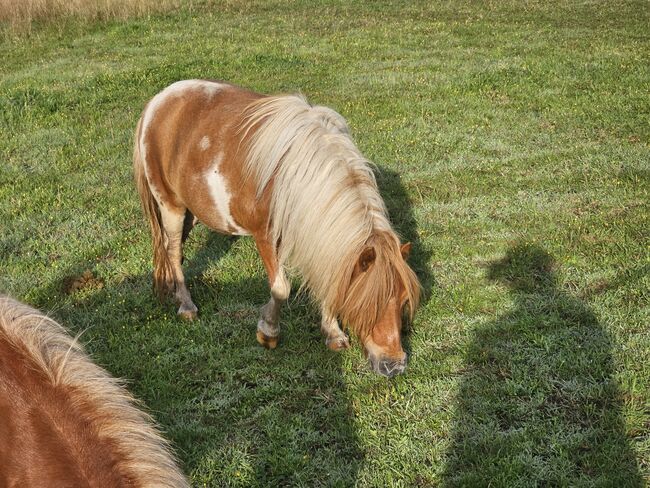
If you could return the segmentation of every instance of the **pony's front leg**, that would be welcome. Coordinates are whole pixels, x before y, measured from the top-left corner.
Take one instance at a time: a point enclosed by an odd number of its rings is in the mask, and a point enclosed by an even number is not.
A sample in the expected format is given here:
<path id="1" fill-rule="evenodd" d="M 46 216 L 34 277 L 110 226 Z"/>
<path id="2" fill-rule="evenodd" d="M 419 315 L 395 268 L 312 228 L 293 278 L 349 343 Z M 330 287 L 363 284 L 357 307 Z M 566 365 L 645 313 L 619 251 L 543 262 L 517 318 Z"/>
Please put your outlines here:
<path id="1" fill-rule="evenodd" d="M 265 237 L 255 237 L 256 244 L 266 269 L 271 290 L 271 297 L 268 303 L 262 307 L 260 320 L 258 321 L 256 337 L 259 343 L 267 349 L 274 349 L 277 345 L 280 331 L 279 326 L 279 315 L 281 306 L 288 297 L 290 290 L 290 286 L 285 274 L 284 269 L 278 263 L 275 250 Z"/>
<path id="2" fill-rule="evenodd" d="M 345 349 L 350 347 L 349 340 L 346 334 L 340 328 L 337 318 L 322 308 L 321 311 L 322 315 L 321 326 L 321 331 L 326 337 L 325 342 L 328 348 L 334 351 Z"/>

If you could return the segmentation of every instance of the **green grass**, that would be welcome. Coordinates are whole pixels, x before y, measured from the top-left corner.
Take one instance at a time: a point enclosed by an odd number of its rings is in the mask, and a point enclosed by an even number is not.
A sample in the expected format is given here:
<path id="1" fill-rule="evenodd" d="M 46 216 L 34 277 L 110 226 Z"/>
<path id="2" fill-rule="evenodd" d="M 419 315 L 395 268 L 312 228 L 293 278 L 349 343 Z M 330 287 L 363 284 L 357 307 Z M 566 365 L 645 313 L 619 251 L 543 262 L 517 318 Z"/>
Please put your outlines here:
<path id="1" fill-rule="evenodd" d="M 218 7 L 207 1 L 160 17 L 99 23 L 61 21 L 0 45 L 0 289 L 45 310 L 78 333 L 97 362 L 130 381 L 130 389 L 145 402 L 177 448 L 183 467 L 195 486 L 640 486 L 650 482 L 650 194 L 650 10 L 645 2 L 373 2 L 365 6 L 339 2 L 232 2 Z M 328 352 L 321 341 L 316 310 L 305 297 L 293 298 L 282 313 L 283 338 L 277 351 L 261 350 L 253 337 L 259 307 L 269 297 L 265 275 L 250 238 L 232 239 L 197 229 L 190 238 L 186 260 L 190 287 L 202 317 L 192 325 L 177 320 L 172 303 L 158 304 L 151 292 L 150 244 L 131 177 L 131 137 L 146 99 L 174 80 L 200 77 L 225 79 L 264 92 L 301 91 L 316 103 L 332 106 L 348 119 L 359 147 L 378 167 L 380 185 L 397 229 L 415 244 L 412 261 L 424 284 L 427 296 L 405 341 L 412 357 L 407 374 L 391 381 L 372 375 L 357 346 L 341 355 Z M 100 283 L 70 293 L 70 282 L 88 269 Z"/>

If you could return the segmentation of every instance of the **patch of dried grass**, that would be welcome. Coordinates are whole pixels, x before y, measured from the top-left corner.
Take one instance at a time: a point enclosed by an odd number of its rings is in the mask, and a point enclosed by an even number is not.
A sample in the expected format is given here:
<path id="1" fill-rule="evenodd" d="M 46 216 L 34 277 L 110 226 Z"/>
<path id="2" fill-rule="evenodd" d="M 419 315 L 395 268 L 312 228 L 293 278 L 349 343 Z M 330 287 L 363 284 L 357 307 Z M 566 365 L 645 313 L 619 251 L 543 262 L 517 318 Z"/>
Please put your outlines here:
<path id="1" fill-rule="evenodd" d="M 47 21 L 69 17 L 75 17 L 87 20 L 118 19 L 141 16 L 174 8 L 179 5 L 180 0 L 0 0 L 0 22 L 5 29 L 14 34 L 22 34 L 30 32 L 34 21 Z"/>

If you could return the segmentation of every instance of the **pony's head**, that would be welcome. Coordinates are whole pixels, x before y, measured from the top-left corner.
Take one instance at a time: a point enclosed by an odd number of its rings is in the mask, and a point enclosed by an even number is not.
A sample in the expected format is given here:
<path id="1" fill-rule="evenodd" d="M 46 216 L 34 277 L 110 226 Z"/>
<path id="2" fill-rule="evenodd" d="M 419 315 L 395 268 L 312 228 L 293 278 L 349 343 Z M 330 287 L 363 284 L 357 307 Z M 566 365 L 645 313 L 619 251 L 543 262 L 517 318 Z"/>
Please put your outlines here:
<path id="1" fill-rule="evenodd" d="M 359 338 L 373 370 L 379 374 L 390 377 L 403 372 L 407 363 L 407 355 L 403 349 L 401 341 L 402 322 L 405 317 L 411 319 L 419 303 L 420 293 L 420 285 L 415 274 L 406 262 L 411 247 L 410 243 L 401 245 L 399 239 L 394 234 L 387 232 L 373 235 L 355 255 L 349 268 L 349 279 L 340 291 L 339 315 L 344 324 L 354 331 Z"/>

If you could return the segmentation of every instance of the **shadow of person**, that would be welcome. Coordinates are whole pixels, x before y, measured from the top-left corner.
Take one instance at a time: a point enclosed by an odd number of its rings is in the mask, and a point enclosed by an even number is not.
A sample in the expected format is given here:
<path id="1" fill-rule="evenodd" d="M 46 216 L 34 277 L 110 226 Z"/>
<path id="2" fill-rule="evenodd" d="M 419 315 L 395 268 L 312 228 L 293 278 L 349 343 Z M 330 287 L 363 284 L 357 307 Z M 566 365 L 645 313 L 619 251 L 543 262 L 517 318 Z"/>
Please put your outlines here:
<path id="1" fill-rule="evenodd" d="M 291 300 L 281 313 L 281 339 L 277 350 L 266 351 L 257 344 L 255 333 L 260 308 L 269 298 L 269 289 L 262 265 L 241 267 L 236 273 L 220 272 L 219 259 L 245 259 L 254 246 L 202 230 L 190 236 L 184 269 L 200 312 L 199 319 L 190 323 L 177 319 L 173 302 L 160 303 L 153 294 L 150 274 L 135 275 L 119 280 L 108 279 L 104 282 L 93 261 L 89 259 L 61 272 L 57 279 L 33 293 L 35 305 L 49 311 L 74 334 L 83 332 L 80 339 L 97 362 L 116 376 L 128 379 L 129 389 L 148 406 L 179 454 L 184 470 L 191 478 L 193 486 L 237 486 L 353 485 L 363 460 L 354 424 L 354 417 L 342 374 L 342 356 L 327 349 L 319 332 L 317 311 L 304 295 Z M 69 282 L 89 268 L 94 278 L 78 289 L 70 290 Z"/>
<path id="2" fill-rule="evenodd" d="M 548 252 L 535 245 L 520 244 L 510 248 L 503 259 L 489 264 L 488 278 L 509 287 L 514 303 L 513 309 L 493 322 L 479 327 L 473 333 L 467 348 L 466 365 L 458 396 L 452 428 L 452 438 L 444 477 L 447 484 L 453 486 L 640 486 L 642 482 L 634 455 L 626 439 L 619 392 L 614 378 L 610 338 L 588 306 L 561 289 L 554 272 L 555 264 Z"/>

